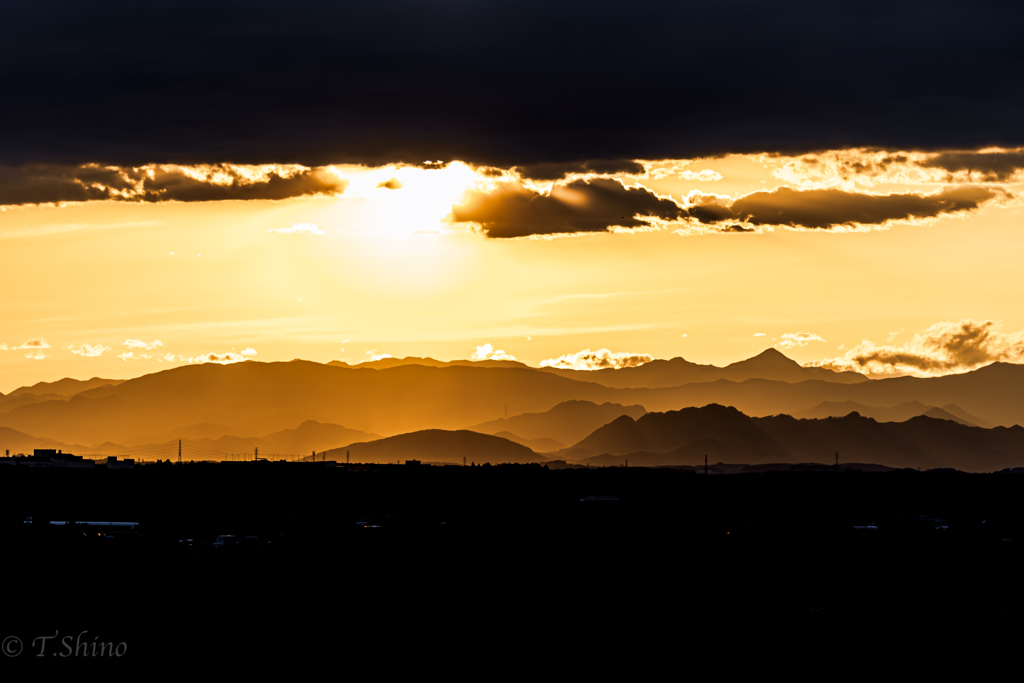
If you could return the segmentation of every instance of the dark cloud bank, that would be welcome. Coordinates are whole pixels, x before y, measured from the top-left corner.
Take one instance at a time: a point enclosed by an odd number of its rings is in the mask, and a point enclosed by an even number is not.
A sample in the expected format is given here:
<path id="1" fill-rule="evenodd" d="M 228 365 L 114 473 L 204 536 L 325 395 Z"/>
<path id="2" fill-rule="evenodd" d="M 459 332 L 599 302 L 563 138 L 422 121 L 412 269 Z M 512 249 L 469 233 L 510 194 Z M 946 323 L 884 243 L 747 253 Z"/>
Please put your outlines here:
<path id="1" fill-rule="evenodd" d="M 871 195 L 834 190 L 796 190 L 784 187 L 771 192 L 756 192 L 738 199 L 729 204 L 709 195 L 707 204 L 685 207 L 641 187 L 627 187 L 615 179 L 581 179 L 553 189 L 549 196 L 508 182 L 491 193 L 472 192 L 464 204 L 453 208 L 452 219 L 456 222 L 476 222 L 487 236 L 497 238 L 596 232 L 604 232 L 615 226 L 630 228 L 648 227 L 649 223 L 636 216 L 648 216 L 669 222 L 689 218 L 716 227 L 722 232 L 748 232 L 753 229 L 739 225 L 737 221 L 756 226 L 783 226 L 812 229 L 827 229 L 841 226 L 876 225 L 889 221 L 936 217 L 945 214 L 977 209 L 982 203 L 1006 195 L 1000 188 L 968 186 L 954 187 L 932 194 Z"/>
<path id="2" fill-rule="evenodd" d="M 153 202 L 170 201 L 202 201 L 264 199 L 274 200 L 311 195 L 342 193 L 348 184 L 327 169 L 306 169 L 291 173 L 271 172 L 256 179 L 249 179 L 230 167 L 214 166 L 209 168 L 210 173 L 198 178 L 174 167 L 160 168 L 113 168 L 94 166 L 74 166 L 54 164 L 32 164 L 15 167 L 0 167 L 0 205 L 5 205 L 114 200 Z"/>
<path id="3" fill-rule="evenodd" d="M 1022 3 L 951 2 L 767 3 L 757 0 L 711 2 L 446 2 L 230 1 L 178 2 L 6 2 L 0 8 L 0 165 L 101 163 L 131 166 L 158 163 L 297 163 L 307 166 L 352 162 L 370 164 L 458 159 L 503 168 L 519 166 L 548 178 L 561 171 L 549 165 L 608 159 L 689 158 L 727 152 L 768 151 L 793 152 L 856 146 L 896 149 L 971 149 L 1024 144 L 1024 89 L 1017 87 L 1024 63 Z"/>

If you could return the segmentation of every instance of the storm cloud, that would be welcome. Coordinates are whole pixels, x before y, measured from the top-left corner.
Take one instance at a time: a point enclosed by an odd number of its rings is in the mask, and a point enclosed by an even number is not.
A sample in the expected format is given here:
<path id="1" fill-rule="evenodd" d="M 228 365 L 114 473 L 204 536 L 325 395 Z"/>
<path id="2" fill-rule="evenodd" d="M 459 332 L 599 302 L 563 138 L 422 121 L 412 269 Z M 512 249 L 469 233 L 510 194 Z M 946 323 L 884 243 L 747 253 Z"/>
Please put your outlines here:
<path id="1" fill-rule="evenodd" d="M 1024 62 L 1018 27 L 1024 24 L 1024 4 L 976 0 L 838 3 L 737 0 L 719 3 L 478 1 L 362 3 L 308 0 L 279 3 L 177 1 L 173 3 L 58 2 L 9 2 L 0 7 L 0 78 L 5 98 L 0 114 L 0 164 L 211 164 L 295 163 L 310 167 L 336 163 L 382 164 L 456 159 L 499 168 L 604 159 L 687 159 L 734 152 L 801 152 L 852 147 L 933 150 L 1024 145 L 1024 90 L 1016 87 Z M 810 50 L 824 40 L 849 52 Z"/>
<path id="2" fill-rule="evenodd" d="M 184 202 L 262 199 L 278 200 L 295 197 L 343 192 L 347 184 L 328 168 L 280 168 L 240 167 L 224 164 L 195 167 L 184 167 L 164 165 L 129 168 L 112 167 L 93 164 L 78 166 L 47 164 L 0 167 L 0 205 L 36 204 L 104 200 L 146 202 L 180 201 Z"/>

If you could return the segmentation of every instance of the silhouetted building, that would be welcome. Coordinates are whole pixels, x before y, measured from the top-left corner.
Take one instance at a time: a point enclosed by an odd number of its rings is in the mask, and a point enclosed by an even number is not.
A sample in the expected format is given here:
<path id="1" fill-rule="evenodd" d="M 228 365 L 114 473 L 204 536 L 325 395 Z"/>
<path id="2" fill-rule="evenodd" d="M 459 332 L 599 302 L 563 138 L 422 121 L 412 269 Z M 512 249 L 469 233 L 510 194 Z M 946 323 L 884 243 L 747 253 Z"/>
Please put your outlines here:
<path id="1" fill-rule="evenodd" d="M 35 449 L 32 456 L 17 455 L 9 458 L 0 459 L 4 464 L 22 467 L 65 468 L 91 468 L 95 467 L 94 461 L 85 459 L 79 456 L 53 449 Z"/>

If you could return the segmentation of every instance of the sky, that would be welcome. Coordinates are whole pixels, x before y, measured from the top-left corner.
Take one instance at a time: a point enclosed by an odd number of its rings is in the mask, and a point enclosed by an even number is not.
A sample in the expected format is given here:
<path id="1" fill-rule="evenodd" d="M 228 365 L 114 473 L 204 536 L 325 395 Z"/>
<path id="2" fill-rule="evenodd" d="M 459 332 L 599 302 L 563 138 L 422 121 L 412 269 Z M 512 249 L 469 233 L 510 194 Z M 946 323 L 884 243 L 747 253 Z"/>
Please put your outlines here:
<path id="1" fill-rule="evenodd" d="M 1024 356 L 1024 307 L 1018 294 L 1024 176 L 1023 90 L 1014 86 L 1023 56 L 1011 31 L 1021 10 L 973 3 L 864 3 L 845 9 L 798 3 L 634 4 L 391 3 L 383 9 L 342 3 L 222 3 L 213 8 L 181 2 L 126 12 L 122 4 L 13 3 L 0 10 L 0 81 L 8 104 L 0 114 L 0 247 L 4 256 L 0 319 L 0 391 L 67 376 L 125 378 L 196 362 L 311 360 L 356 363 L 377 357 L 496 358 L 587 369 L 676 357 L 722 366 L 774 346 L 799 362 L 878 375 L 955 373 Z"/>

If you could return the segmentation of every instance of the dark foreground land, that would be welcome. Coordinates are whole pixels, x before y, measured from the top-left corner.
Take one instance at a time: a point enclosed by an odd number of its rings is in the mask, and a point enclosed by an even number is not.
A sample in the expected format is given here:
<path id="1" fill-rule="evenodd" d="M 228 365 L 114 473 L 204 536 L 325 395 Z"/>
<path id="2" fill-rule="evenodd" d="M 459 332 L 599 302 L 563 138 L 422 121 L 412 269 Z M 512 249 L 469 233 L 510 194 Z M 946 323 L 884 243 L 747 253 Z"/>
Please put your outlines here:
<path id="1" fill-rule="evenodd" d="M 620 468 L 551 470 L 535 465 L 469 467 L 383 466 L 356 468 L 264 462 L 146 466 L 129 471 L 0 469 L 5 599 L 2 636 L 17 635 L 24 644 L 23 658 L 39 654 L 33 638 L 58 634 L 48 645 L 65 654 L 64 636 L 126 644 L 132 658 L 187 660 L 212 655 L 247 659 L 298 653 L 342 652 L 379 661 L 424 643 L 436 658 L 460 647 L 499 653 L 520 648 L 566 650 L 593 661 L 623 647 L 692 649 L 695 643 L 789 637 L 803 644 L 843 637 L 877 645 L 964 628 L 1001 632 L 1024 617 L 1021 568 L 1024 557 L 1024 475 L 945 472 L 783 471 L 713 476 L 669 469 Z M 137 529 L 52 525 L 52 521 L 138 521 Z"/>

